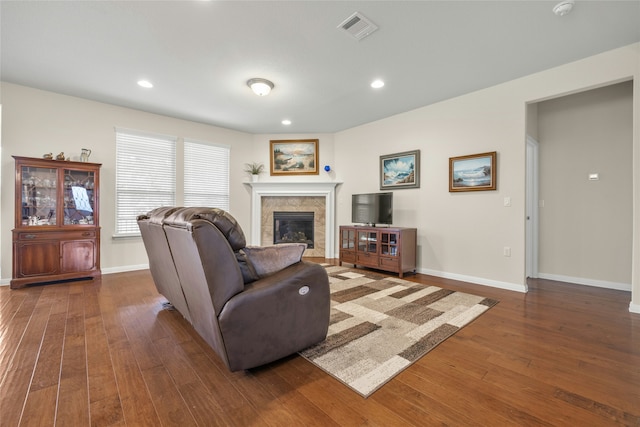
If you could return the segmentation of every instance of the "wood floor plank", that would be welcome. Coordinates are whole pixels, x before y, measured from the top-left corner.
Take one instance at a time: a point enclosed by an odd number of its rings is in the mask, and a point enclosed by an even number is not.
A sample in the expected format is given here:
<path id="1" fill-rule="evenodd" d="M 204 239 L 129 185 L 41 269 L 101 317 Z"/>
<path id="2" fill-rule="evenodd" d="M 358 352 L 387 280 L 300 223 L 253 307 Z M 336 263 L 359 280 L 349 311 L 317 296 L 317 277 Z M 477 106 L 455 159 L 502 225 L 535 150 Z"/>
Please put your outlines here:
<path id="1" fill-rule="evenodd" d="M 307 372 L 309 376 L 309 381 L 314 383 L 314 389 L 320 396 L 309 395 L 309 398 L 314 400 L 318 404 L 324 400 L 328 401 L 330 405 L 334 405 L 334 409 L 352 412 L 352 414 L 338 414 L 330 410 L 319 407 L 332 416 L 335 420 L 345 417 L 354 417 L 354 424 L 343 424 L 346 425 L 363 425 L 386 426 L 404 425 L 407 423 L 405 419 L 394 411 L 387 408 L 370 399 L 365 399 L 355 392 L 344 385 L 334 378 L 324 373 L 318 368 L 312 365 L 301 357 L 292 359 L 291 363 L 292 367 L 295 367 L 303 372 Z M 357 422 L 360 419 L 365 419 L 364 423 Z"/>
<path id="2" fill-rule="evenodd" d="M 33 376 L 43 343 L 53 304 L 56 300 L 57 290 L 53 288 L 34 293 L 38 299 L 33 301 L 34 305 L 24 304 L 19 315 L 13 319 L 28 318 L 26 323 L 20 322 L 14 325 L 17 329 L 19 325 L 24 327 L 13 356 L 6 367 L 6 374 L 0 388 L 0 402 L 7 402 L 6 406 L 12 409 L 8 411 L 3 411 L 3 421 L 16 426 L 23 414 L 24 401 L 26 401 Z M 48 404 L 54 408 L 57 402 L 53 401 Z M 20 406 L 14 403 L 20 401 Z M 47 408 L 42 408 L 45 413 Z"/>
<path id="3" fill-rule="evenodd" d="M 101 279 L 11 290 L 0 287 L 0 426 L 64 425 L 127 426 L 244 426 L 319 425 L 361 426 L 486 425 L 595 425 L 640 426 L 640 315 L 628 312 L 629 293 L 542 280 L 530 281 L 530 292 L 525 294 L 424 275 L 406 275 L 407 280 L 494 298 L 500 302 L 365 399 L 297 354 L 249 371 L 229 372 L 218 356 L 178 312 L 165 309 L 147 270 L 105 275 Z"/>
<path id="4" fill-rule="evenodd" d="M 91 421 L 92 426 L 108 426 L 123 422 L 124 416 L 120 400 L 119 393 L 109 350 L 108 340 L 104 331 L 104 326 L 99 311 L 94 313 L 92 317 L 85 318 L 86 344 L 88 350 L 87 357 L 88 387 Z"/>
<path id="5" fill-rule="evenodd" d="M 499 425 L 515 424 L 522 425 L 550 425 L 536 416 L 515 407 L 504 400 L 496 397 L 495 392 L 471 377 L 460 374 L 451 369 L 444 370 L 439 367 L 434 367 L 429 363 L 423 363 L 417 362 L 413 373 L 432 386 L 446 384 L 446 388 L 438 388 L 444 390 L 446 394 L 441 397 L 448 401 L 455 402 L 456 406 L 462 407 L 479 415 L 482 420 L 488 424 Z"/>
<path id="6" fill-rule="evenodd" d="M 82 289 L 75 284 L 70 287 L 69 300 L 69 307 L 67 313 L 59 389 L 56 418 L 56 424 L 61 426 L 72 425 L 86 425 L 90 424 L 89 397 L 87 374 L 87 361 L 84 316 L 84 300 Z"/>
<path id="7" fill-rule="evenodd" d="M 331 419 L 339 425 L 365 425 L 368 421 L 367 417 L 356 411 L 350 410 L 348 403 L 341 400 L 336 400 L 334 395 L 328 392 L 327 388 L 323 387 L 322 380 L 327 375 L 309 362 L 298 356 L 290 358 L 286 362 L 292 369 L 277 369 L 276 372 L 279 375 L 308 399 L 313 401 L 313 404 L 328 415 Z"/>
<path id="8" fill-rule="evenodd" d="M 222 362 L 209 346 L 200 338 L 196 336 L 193 340 L 181 343 L 182 348 L 203 383 L 220 409 L 215 415 L 229 425 L 241 426 L 246 425 L 253 425 L 259 417 L 258 410 L 263 411 L 268 400 L 264 399 L 265 391 L 261 384 L 246 378 L 250 375 L 244 372 L 232 373 L 228 372 Z M 247 388 L 250 392 L 243 393 L 243 386 L 248 382 Z M 258 405 L 252 405 L 255 399 L 259 401 Z M 270 394 L 268 399 L 273 400 Z"/>
<path id="9" fill-rule="evenodd" d="M 25 300 L 30 294 L 26 292 L 12 292 L 8 286 L 0 286 L 0 337 L 6 337 L 7 332 L 11 321 Z"/>
<path id="10" fill-rule="evenodd" d="M 274 371 L 273 366 L 272 369 L 259 369 L 252 372 L 262 383 L 268 384 L 269 389 L 276 397 L 274 403 L 281 406 L 285 409 L 301 424 L 311 426 L 325 426 L 338 425 L 333 420 L 315 406 L 312 401 L 299 392 L 295 387 L 293 387 Z"/>
<path id="11" fill-rule="evenodd" d="M 586 370 L 584 364 L 579 363 L 579 357 L 569 349 L 565 351 L 558 351 L 557 346 L 563 345 L 559 341 L 555 346 L 541 340 L 533 343 L 525 338 L 512 337 L 511 344 L 508 350 L 509 356 L 503 351 L 498 351 L 490 356 L 489 362 L 510 366 L 514 356 L 529 360 L 526 365 L 521 364 L 513 365 L 513 369 L 528 376 L 534 377 L 566 389 L 581 389 L 585 395 L 592 399 L 612 406 L 616 406 L 626 411 L 633 411 L 633 399 L 640 401 L 640 393 L 636 379 L 640 379 L 637 366 L 633 360 L 629 359 L 629 367 L 626 372 L 608 376 L 608 369 L 598 369 Z M 468 345 L 473 349 L 488 348 L 487 343 L 494 339 L 490 337 L 475 336 Z M 588 355 L 583 353 L 583 357 Z"/>
<path id="12" fill-rule="evenodd" d="M 110 352 L 118 387 L 120 400 L 126 425 L 152 427 L 161 425 L 160 420 L 157 413 L 150 394 L 136 360 L 134 353 L 128 342 L 119 341 L 110 347 Z"/>
<path id="13" fill-rule="evenodd" d="M 0 388 L 7 380 L 7 375 L 12 367 L 12 363 L 17 351 L 23 352 L 20 348 L 25 332 L 34 313 L 34 310 L 42 292 L 42 288 L 32 292 L 22 292 L 23 298 L 19 298 L 15 300 L 16 306 L 6 314 L 7 318 L 2 317 L 2 325 L 0 325 L 1 334 L 3 344 L 0 348 Z"/>
<path id="14" fill-rule="evenodd" d="M 170 376 L 164 366 L 157 366 L 141 371 L 149 391 L 160 420 L 161 425 L 190 427 L 188 426 L 197 426 L 196 422 L 182 398 Z"/>
<path id="15" fill-rule="evenodd" d="M 47 325 L 35 368 L 30 386 L 30 393 L 53 386 L 57 387 L 60 377 L 60 372 L 66 317 L 66 313 L 58 313 L 50 316 Z"/>
<path id="16" fill-rule="evenodd" d="M 58 384 L 54 384 L 34 391 L 30 391 L 23 410 L 19 425 L 27 427 L 34 426 L 55 426 L 56 402 L 58 391 Z M 17 425 L 7 419 L 0 422 L 0 425 Z M 4 419 L 4 414 L 0 418 Z"/>

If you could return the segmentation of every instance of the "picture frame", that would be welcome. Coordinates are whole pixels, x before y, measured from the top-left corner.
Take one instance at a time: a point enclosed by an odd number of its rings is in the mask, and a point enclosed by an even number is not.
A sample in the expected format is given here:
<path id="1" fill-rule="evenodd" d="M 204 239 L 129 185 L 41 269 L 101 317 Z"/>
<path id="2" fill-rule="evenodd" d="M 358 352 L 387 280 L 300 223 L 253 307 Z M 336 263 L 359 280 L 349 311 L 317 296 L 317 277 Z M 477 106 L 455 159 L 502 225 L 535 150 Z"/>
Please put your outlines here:
<path id="1" fill-rule="evenodd" d="M 318 164 L 319 160 L 318 148 L 319 144 L 319 139 L 298 139 L 294 140 L 270 140 L 270 175 L 275 176 L 298 175 L 319 175 L 319 170 Z"/>
<path id="2" fill-rule="evenodd" d="M 449 158 L 449 192 L 457 192 L 480 191 L 496 190 L 497 151 L 483 153 Z"/>
<path id="3" fill-rule="evenodd" d="M 415 188 L 420 188 L 420 150 L 413 150 L 404 152 L 380 156 L 380 190 L 398 189 Z"/>

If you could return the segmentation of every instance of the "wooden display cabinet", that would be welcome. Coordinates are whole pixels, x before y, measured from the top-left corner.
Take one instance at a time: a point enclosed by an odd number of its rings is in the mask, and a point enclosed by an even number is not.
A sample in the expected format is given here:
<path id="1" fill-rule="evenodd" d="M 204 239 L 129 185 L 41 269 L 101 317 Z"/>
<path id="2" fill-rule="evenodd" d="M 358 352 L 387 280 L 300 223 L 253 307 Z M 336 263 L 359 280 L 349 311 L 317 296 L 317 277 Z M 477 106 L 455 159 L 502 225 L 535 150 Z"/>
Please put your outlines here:
<path id="1" fill-rule="evenodd" d="M 340 226 L 340 247 L 339 264 L 347 263 L 398 273 L 402 279 L 404 272 L 415 272 L 416 266 L 417 229 L 413 228 L 392 227 Z"/>
<path id="2" fill-rule="evenodd" d="M 53 282 L 62 280 L 100 277 L 99 176 L 101 164 L 41 159 L 13 156 L 15 160 L 15 227 L 12 231 L 13 235 L 13 274 L 10 287 L 14 289 L 37 283 Z"/>

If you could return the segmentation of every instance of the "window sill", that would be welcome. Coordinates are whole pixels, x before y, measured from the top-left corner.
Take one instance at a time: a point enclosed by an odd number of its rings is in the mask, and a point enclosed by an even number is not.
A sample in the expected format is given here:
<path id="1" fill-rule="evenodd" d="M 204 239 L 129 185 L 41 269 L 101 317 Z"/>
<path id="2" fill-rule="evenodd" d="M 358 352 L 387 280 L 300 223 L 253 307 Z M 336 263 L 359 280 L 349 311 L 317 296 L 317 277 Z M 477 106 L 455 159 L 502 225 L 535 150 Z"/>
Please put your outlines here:
<path id="1" fill-rule="evenodd" d="M 112 235 L 112 239 L 114 240 L 131 239 L 136 239 L 141 238 L 141 234 L 139 233 L 131 233 L 127 234 L 116 234 Z"/>

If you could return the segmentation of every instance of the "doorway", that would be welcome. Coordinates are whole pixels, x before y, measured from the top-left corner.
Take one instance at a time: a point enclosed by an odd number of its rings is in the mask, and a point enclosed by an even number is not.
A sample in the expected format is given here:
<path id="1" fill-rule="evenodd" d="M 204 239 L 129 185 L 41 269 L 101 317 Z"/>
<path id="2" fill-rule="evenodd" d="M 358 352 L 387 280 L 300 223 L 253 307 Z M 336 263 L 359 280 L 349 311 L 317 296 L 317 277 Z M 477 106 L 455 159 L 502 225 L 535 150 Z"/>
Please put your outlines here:
<path id="1" fill-rule="evenodd" d="M 631 290 L 633 207 L 632 203 L 633 181 L 632 153 L 633 149 L 633 86 L 631 80 L 528 105 L 536 113 L 527 115 L 534 118 L 526 129 L 536 137 L 526 136 L 526 216 L 525 271 L 527 277 L 545 279 L 622 290 Z"/>

